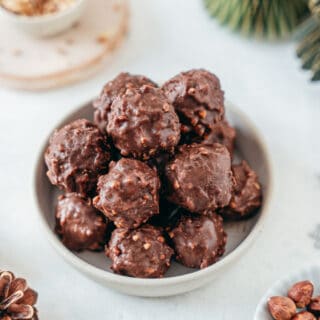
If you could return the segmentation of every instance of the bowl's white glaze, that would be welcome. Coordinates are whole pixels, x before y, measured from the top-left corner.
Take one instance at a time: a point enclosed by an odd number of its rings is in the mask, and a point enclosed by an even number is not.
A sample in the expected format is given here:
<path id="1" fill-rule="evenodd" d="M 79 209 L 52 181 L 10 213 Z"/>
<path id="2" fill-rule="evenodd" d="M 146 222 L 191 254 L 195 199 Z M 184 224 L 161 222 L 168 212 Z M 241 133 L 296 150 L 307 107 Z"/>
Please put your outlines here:
<path id="1" fill-rule="evenodd" d="M 265 294 L 260 301 L 256 309 L 254 320 L 273 320 L 273 319 L 268 310 L 267 306 L 267 302 L 270 297 L 275 296 L 286 296 L 289 289 L 292 285 L 298 282 L 302 281 L 307 280 L 311 281 L 314 285 L 315 289 L 314 296 L 320 295 L 319 287 L 320 288 L 320 262 L 305 266 L 291 274 L 279 280 L 275 283 L 272 286 Z"/>
<path id="2" fill-rule="evenodd" d="M 263 205 L 258 215 L 246 221 L 225 223 L 225 227 L 228 237 L 226 252 L 222 259 L 213 265 L 203 270 L 197 270 L 186 268 L 174 262 L 165 277 L 160 279 L 138 279 L 115 274 L 109 269 L 110 261 L 101 253 L 84 252 L 79 254 L 69 251 L 60 241 L 54 232 L 54 209 L 58 190 L 49 183 L 46 174 L 46 168 L 43 158 L 48 142 L 48 137 L 40 152 L 38 162 L 35 169 L 35 195 L 39 210 L 39 217 L 45 230 L 45 235 L 63 258 L 80 271 L 99 283 L 127 294 L 141 296 L 164 296 L 173 295 L 189 291 L 204 285 L 218 276 L 222 276 L 226 268 L 239 258 L 243 256 L 245 252 L 253 242 L 257 235 L 261 232 L 270 201 L 272 186 L 272 173 L 271 162 L 265 145 L 258 131 L 248 118 L 238 109 L 227 101 L 226 106 L 228 121 L 237 128 L 236 150 L 239 156 L 247 161 L 257 172 L 262 183 L 264 200 Z M 80 118 L 92 119 L 92 108 L 90 102 L 67 117 L 59 124 L 54 126 L 53 129 L 60 127 L 71 121 Z"/>
<path id="3" fill-rule="evenodd" d="M 0 6 L 0 18 L 7 20 L 12 27 L 18 28 L 22 31 L 34 36 L 39 37 L 47 37 L 55 35 L 62 32 L 66 30 L 76 23 L 80 18 L 85 11 L 85 7 L 89 1 L 86 0 L 76 0 L 74 4 L 64 10 L 55 13 L 38 16 L 29 16 L 19 15 L 12 13 L 4 8 Z"/>

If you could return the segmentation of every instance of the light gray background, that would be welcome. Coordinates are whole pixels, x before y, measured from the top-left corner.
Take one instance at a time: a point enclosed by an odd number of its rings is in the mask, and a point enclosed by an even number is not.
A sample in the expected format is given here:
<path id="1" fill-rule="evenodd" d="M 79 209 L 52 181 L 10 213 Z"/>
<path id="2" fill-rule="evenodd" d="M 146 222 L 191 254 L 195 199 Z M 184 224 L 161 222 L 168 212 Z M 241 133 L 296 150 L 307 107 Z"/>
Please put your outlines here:
<path id="1" fill-rule="evenodd" d="M 319 202 L 320 188 L 320 152 L 319 148 L 320 94 L 320 84 L 309 84 L 308 79 L 309 75 L 299 69 L 299 63 L 294 54 L 295 44 L 288 42 L 271 44 L 246 40 L 229 32 L 208 18 L 200 0 L 133 0 L 132 5 L 131 33 L 128 40 L 121 49 L 111 65 L 89 81 L 59 90 L 40 93 L 31 93 L 0 89 L 1 114 L 0 119 L 0 210 L 1 214 L 0 233 L 0 268 L 14 270 L 17 274 L 25 276 L 40 293 L 39 306 L 41 319 L 51 320 L 64 319 L 113 319 L 166 320 L 210 319 L 232 319 L 245 320 L 252 319 L 256 305 L 267 288 L 280 277 L 308 262 L 318 260 L 320 252 L 315 246 L 317 241 L 308 235 L 314 232 L 320 240 L 320 230 L 315 232 L 320 222 Z M 80 104 L 98 94 L 103 84 L 121 71 L 128 71 L 144 74 L 156 80 L 169 78 L 178 72 L 195 67 L 203 67 L 213 71 L 220 77 L 227 98 L 241 107 L 261 129 L 269 146 L 275 167 L 274 176 L 276 182 L 273 201 L 263 232 L 249 252 L 220 278 L 197 291 L 176 297 L 157 299 L 144 299 L 125 296 L 111 291 L 88 280 L 64 262 L 49 245 L 37 222 L 33 197 L 33 172 L 40 145 L 57 121 Z"/>

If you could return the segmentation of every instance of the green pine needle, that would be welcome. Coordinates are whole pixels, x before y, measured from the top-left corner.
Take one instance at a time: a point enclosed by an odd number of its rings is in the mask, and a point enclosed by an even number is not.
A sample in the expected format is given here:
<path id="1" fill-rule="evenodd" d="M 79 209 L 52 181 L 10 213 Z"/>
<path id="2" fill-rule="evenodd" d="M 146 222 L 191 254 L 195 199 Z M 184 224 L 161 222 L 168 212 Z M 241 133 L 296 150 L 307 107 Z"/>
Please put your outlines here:
<path id="1" fill-rule="evenodd" d="M 302 63 L 302 68 L 307 70 L 311 70 L 313 74 L 311 81 L 320 81 L 320 0 L 310 0 L 309 5 L 312 15 L 312 17 L 306 21 L 304 31 L 302 25 L 301 30 L 301 41 L 297 50 L 297 56 L 301 59 Z"/>
<path id="2" fill-rule="evenodd" d="M 306 0 L 204 0 L 206 6 L 210 14 L 216 18 L 217 18 L 220 23 L 227 25 L 232 29 L 240 32 L 245 35 L 247 35 L 272 39 L 277 38 L 281 38 L 288 35 L 301 21 L 308 11 Z"/>

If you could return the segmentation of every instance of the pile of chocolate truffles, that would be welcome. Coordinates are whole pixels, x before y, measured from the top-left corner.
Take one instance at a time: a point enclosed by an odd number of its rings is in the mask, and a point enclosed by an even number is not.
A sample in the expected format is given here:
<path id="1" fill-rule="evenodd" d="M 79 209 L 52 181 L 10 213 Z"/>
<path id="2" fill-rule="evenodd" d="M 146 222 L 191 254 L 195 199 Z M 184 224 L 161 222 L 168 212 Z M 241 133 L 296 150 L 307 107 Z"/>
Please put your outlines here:
<path id="1" fill-rule="evenodd" d="M 227 237 L 223 227 L 223 219 L 241 220 L 252 216 L 261 205 L 262 194 L 257 175 L 244 160 L 238 164 L 232 164 L 236 132 L 225 119 L 224 96 L 219 80 L 215 75 L 205 70 L 199 69 L 180 73 L 168 81 L 161 87 L 146 77 L 122 73 L 105 85 L 99 97 L 94 102 L 94 123 L 84 119 L 77 120 L 53 132 L 45 156 L 50 182 L 66 192 L 58 198 L 56 210 L 56 231 L 65 245 L 73 251 L 90 250 L 99 251 L 104 250 L 112 262 L 112 270 L 116 273 L 134 277 L 162 277 L 168 269 L 173 257 L 182 264 L 191 268 L 204 268 L 214 263 L 224 254 Z"/>
<path id="2" fill-rule="evenodd" d="M 294 284 L 288 291 L 287 296 L 274 296 L 269 298 L 268 303 L 268 308 L 271 315 L 273 319 L 278 320 L 316 320 L 320 319 L 320 296 L 313 297 L 314 290 L 314 286 L 312 282 L 308 280 L 306 280 Z"/>

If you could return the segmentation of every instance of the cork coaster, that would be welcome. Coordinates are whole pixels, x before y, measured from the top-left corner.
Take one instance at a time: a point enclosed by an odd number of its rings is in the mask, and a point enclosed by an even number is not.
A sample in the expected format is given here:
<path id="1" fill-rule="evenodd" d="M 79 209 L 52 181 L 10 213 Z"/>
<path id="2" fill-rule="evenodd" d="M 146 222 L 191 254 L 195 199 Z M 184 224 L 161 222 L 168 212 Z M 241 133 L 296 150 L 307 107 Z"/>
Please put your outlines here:
<path id="1" fill-rule="evenodd" d="M 113 52 L 123 40 L 127 30 L 128 20 L 128 5 L 127 0 L 91 0 L 82 19 L 69 30 L 55 37 L 43 39 L 35 38 L 11 27 L 4 19 L 0 21 L 0 83 L 3 85 L 26 90 L 37 90 L 54 88 L 85 79 L 97 72 L 103 65 L 109 63 Z"/>

